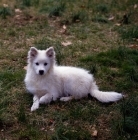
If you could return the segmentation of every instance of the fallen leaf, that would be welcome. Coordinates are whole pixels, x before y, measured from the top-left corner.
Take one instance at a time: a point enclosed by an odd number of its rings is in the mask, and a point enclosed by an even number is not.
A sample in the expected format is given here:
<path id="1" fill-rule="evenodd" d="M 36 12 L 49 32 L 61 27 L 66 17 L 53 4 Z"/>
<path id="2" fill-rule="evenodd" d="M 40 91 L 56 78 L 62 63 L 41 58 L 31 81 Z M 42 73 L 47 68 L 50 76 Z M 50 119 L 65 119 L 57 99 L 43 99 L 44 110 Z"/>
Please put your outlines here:
<path id="1" fill-rule="evenodd" d="M 66 30 L 64 29 L 62 29 L 58 31 L 62 34 L 65 34 L 66 32 Z"/>
<path id="2" fill-rule="evenodd" d="M 65 41 L 67 42 L 61 42 L 62 45 L 66 47 L 67 46 L 71 45 L 73 43 L 69 41 Z"/>
<path id="3" fill-rule="evenodd" d="M 116 72 L 120 70 L 117 68 L 112 67 L 110 68 L 112 71 L 116 71 Z"/>
<path id="4" fill-rule="evenodd" d="M 23 12 L 19 9 L 15 9 L 15 13 L 21 13 Z"/>
<path id="5" fill-rule="evenodd" d="M 66 25 L 63 25 L 63 29 L 66 30 L 67 29 Z"/>
<path id="6" fill-rule="evenodd" d="M 138 49 L 138 45 L 136 44 L 131 44 L 129 47 L 133 49 Z"/>
<path id="7" fill-rule="evenodd" d="M 110 21 L 114 20 L 114 16 L 110 17 L 107 19 Z"/>
<path id="8" fill-rule="evenodd" d="M 65 34 L 67 30 L 67 29 L 66 25 L 63 25 L 61 29 L 61 30 L 58 31 L 62 34 Z"/>
<path id="9" fill-rule="evenodd" d="M 121 24 L 119 23 L 114 24 L 117 26 L 121 26 Z"/>
<path id="10" fill-rule="evenodd" d="M 5 8 L 9 7 L 8 4 L 3 4 L 4 9 Z"/>
<path id="11" fill-rule="evenodd" d="M 20 20 L 21 18 L 21 16 L 19 15 L 15 15 L 14 19 L 15 17 L 15 20 Z"/>
<path id="12" fill-rule="evenodd" d="M 22 69 L 27 70 L 27 66 L 26 66 Z"/>
<path id="13" fill-rule="evenodd" d="M 137 8 L 137 4 L 135 4 L 134 7 L 135 10 Z"/>
<path id="14" fill-rule="evenodd" d="M 97 137 L 98 131 L 96 130 L 94 130 L 92 134 L 93 137 Z"/>
<path id="15" fill-rule="evenodd" d="M 50 131 L 54 131 L 55 129 L 54 128 L 50 128 Z"/>
<path id="16" fill-rule="evenodd" d="M 80 20 L 78 19 L 74 22 L 80 22 Z"/>
<path id="17" fill-rule="evenodd" d="M 96 130 L 96 125 L 93 125 L 91 128 L 91 136 L 96 137 L 97 137 L 98 133 L 97 128 Z"/>
<path id="18" fill-rule="evenodd" d="M 46 129 L 43 127 L 40 129 L 43 131 Z"/>

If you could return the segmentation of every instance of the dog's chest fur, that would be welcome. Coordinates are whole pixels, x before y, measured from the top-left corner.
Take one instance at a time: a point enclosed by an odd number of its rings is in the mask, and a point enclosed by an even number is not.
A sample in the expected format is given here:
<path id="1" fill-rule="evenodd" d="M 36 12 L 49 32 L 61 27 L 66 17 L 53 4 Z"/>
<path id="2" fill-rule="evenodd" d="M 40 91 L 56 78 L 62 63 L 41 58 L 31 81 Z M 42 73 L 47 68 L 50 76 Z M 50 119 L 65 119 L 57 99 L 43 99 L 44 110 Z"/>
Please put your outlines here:
<path id="1" fill-rule="evenodd" d="M 49 88 L 50 90 L 49 85 L 49 84 L 47 80 L 42 78 L 30 78 L 28 77 L 25 81 L 27 89 L 29 92 L 35 95 L 37 95 L 41 97 L 42 96 L 49 92 Z"/>

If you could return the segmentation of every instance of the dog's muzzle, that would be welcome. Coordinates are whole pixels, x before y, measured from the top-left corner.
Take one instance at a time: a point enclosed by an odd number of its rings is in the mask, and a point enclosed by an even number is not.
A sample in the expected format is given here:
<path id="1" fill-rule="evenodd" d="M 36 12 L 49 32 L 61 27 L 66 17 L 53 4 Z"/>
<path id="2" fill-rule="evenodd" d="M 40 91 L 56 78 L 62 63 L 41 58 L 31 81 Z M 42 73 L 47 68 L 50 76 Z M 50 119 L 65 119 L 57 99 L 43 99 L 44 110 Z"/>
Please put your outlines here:
<path id="1" fill-rule="evenodd" d="M 39 74 L 42 75 L 44 74 L 44 70 L 39 70 Z"/>

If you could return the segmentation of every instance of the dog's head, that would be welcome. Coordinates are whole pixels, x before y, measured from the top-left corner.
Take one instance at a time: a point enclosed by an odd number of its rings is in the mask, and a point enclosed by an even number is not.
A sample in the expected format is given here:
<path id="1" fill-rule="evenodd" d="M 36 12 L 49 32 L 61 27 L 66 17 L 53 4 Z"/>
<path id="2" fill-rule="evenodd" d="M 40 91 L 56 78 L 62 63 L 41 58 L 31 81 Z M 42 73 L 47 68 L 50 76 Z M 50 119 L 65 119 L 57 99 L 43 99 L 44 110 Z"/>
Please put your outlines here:
<path id="1" fill-rule="evenodd" d="M 32 65 L 31 66 L 36 73 L 36 74 L 40 75 L 44 75 L 49 71 L 52 66 L 53 68 L 53 66 L 55 59 L 55 52 L 53 47 L 51 47 L 45 50 L 38 50 L 34 47 L 31 47 L 29 52 L 28 53 L 28 63 Z"/>

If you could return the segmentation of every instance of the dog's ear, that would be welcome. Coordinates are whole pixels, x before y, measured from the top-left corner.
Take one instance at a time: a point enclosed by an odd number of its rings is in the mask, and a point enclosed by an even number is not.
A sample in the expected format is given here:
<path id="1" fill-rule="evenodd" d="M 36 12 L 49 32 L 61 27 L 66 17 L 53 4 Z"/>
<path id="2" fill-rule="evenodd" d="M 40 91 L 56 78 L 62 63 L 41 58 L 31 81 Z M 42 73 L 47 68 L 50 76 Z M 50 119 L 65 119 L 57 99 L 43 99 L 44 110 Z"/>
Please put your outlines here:
<path id="1" fill-rule="evenodd" d="M 51 58 L 55 55 L 54 48 L 52 47 L 48 48 L 46 51 L 46 55 Z"/>
<path id="2" fill-rule="evenodd" d="M 38 52 L 36 48 L 35 47 L 31 47 L 29 52 L 29 56 L 33 58 L 37 55 Z"/>

